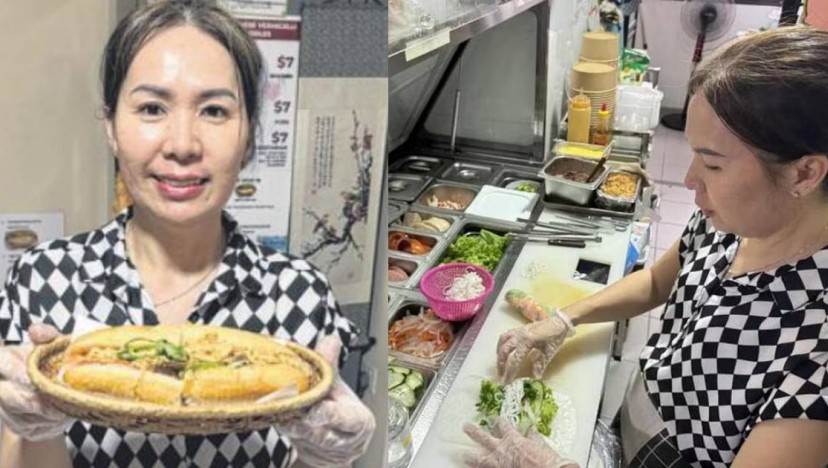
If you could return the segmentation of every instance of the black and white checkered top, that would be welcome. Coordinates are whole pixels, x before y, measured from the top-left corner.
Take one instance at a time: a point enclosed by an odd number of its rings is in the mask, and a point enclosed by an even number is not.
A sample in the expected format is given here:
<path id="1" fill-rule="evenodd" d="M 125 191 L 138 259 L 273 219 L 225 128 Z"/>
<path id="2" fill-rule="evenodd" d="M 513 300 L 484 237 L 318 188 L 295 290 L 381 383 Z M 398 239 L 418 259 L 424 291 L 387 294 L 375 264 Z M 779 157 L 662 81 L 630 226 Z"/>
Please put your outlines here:
<path id="1" fill-rule="evenodd" d="M 151 301 L 140 283 L 137 271 L 126 255 L 124 237 L 126 223 L 132 215 L 128 209 L 101 229 L 66 239 L 49 242 L 29 250 L 13 266 L 0 299 L 0 339 L 8 345 L 28 341 L 27 329 L 35 317 L 65 333 L 71 333 L 80 317 L 114 326 L 126 324 L 146 325 L 159 324 Z M 267 251 L 242 234 L 235 221 L 224 213 L 223 222 L 227 246 L 215 278 L 198 300 L 189 322 L 245 329 L 313 347 L 322 336 L 338 332 L 346 350 L 356 337 L 356 327 L 342 315 L 325 276 L 306 261 L 278 252 Z M 295 460 L 296 454 L 289 440 L 272 428 L 250 433 L 236 433 L 194 437 L 126 432 L 75 421 L 66 434 L 66 443 L 75 466 L 115 467 L 286 467 Z"/>
<path id="2" fill-rule="evenodd" d="M 828 307 L 826 293 L 828 286 L 828 246 L 807 259 L 766 272 L 758 272 L 725 279 L 725 272 L 735 255 L 739 240 L 737 236 L 716 231 L 709 220 L 700 212 L 695 212 L 681 238 L 679 250 L 681 270 L 662 315 L 661 329 L 650 337 L 641 354 L 640 361 L 647 391 L 685 460 L 696 466 L 722 466 L 733 461 L 740 447 L 757 423 L 765 420 L 787 418 L 828 420 Z"/>

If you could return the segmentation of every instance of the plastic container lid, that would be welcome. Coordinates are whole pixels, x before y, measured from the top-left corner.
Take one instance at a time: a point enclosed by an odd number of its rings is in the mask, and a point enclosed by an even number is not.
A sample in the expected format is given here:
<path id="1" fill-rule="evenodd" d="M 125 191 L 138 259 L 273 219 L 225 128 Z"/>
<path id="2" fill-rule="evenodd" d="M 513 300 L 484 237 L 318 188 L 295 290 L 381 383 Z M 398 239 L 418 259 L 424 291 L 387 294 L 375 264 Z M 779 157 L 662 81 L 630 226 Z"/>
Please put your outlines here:
<path id="1" fill-rule="evenodd" d="M 488 185 L 484 185 L 474 200 L 466 210 L 466 215 L 473 215 L 507 221 L 516 222 L 517 218 L 529 218 L 539 197 L 538 193 L 525 192 L 497 187 Z"/>

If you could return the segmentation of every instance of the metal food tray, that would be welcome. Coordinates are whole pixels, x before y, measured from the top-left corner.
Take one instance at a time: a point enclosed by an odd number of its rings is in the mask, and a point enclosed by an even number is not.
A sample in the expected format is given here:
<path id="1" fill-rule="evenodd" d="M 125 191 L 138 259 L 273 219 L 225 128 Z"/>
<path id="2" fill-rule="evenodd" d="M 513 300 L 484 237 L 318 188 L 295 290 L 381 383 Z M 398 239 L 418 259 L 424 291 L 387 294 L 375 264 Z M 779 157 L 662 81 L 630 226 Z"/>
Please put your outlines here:
<path id="1" fill-rule="evenodd" d="M 432 177 L 411 174 L 397 173 L 390 173 L 388 176 L 388 195 L 389 199 L 405 202 L 410 202 L 418 198 L 425 189 L 432 181 Z"/>
<path id="2" fill-rule="evenodd" d="M 547 162 L 537 175 L 544 179 L 544 197 L 559 197 L 562 201 L 580 206 L 588 206 L 594 197 L 594 192 L 602 183 L 610 169 L 606 166 L 602 167 L 598 173 L 591 182 L 578 182 L 568 179 L 562 175 L 556 175 L 550 174 L 554 166 L 563 166 L 569 170 L 579 169 L 581 174 L 589 174 L 600 164 L 596 160 L 566 156 L 555 156 Z"/>
<path id="3" fill-rule="evenodd" d="M 444 236 L 439 235 L 402 227 L 388 228 L 388 236 L 390 236 L 392 232 L 401 232 L 406 234 L 410 237 L 416 238 L 418 241 L 425 242 L 423 239 L 434 239 L 432 244 L 429 240 L 427 243 L 432 247 L 430 251 L 424 254 L 417 255 L 395 250 L 388 249 L 388 254 L 393 254 L 405 259 L 411 259 L 421 261 L 430 257 L 431 257 L 434 252 L 442 249 L 445 243 Z M 387 244 L 387 237 L 386 239 L 386 246 Z"/>
<path id="4" fill-rule="evenodd" d="M 625 212 L 600 208 L 591 206 L 581 206 L 569 204 L 564 200 L 551 197 L 542 197 L 541 202 L 545 208 L 577 214 L 581 215 L 599 217 L 606 216 L 630 220 L 634 218 L 636 210 L 629 212 Z M 639 201 L 640 200 L 636 200 L 636 209 Z"/>
<path id="5" fill-rule="evenodd" d="M 524 180 L 538 183 L 540 187 L 538 193 L 542 194 L 544 183 L 543 179 L 538 176 L 537 172 L 529 172 L 506 167 L 502 169 L 496 176 L 494 180 L 493 185 L 504 188 L 512 182 Z"/>
<path id="6" fill-rule="evenodd" d="M 446 164 L 453 161 L 444 158 L 440 158 L 422 155 L 409 155 L 394 163 L 388 172 L 395 172 L 420 175 L 430 177 L 436 177 L 442 171 Z"/>
<path id="7" fill-rule="evenodd" d="M 406 211 L 397 213 L 395 217 L 390 217 L 391 221 L 388 228 L 395 228 L 400 227 L 415 230 L 424 233 L 433 233 L 442 236 L 444 236 L 451 231 L 460 218 L 456 215 L 451 215 L 444 211 L 436 210 L 432 210 L 427 207 L 415 207 L 404 210 Z M 439 232 L 431 231 L 423 229 L 416 229 L 402 224 L 402 219 L 408 212 L 413 212 L 422 215 L 426 215 L 430 217 L 435 217 L 447 220 L 451 224 L 447 230 Z"/>
<path id="8" fill-rule="evenodd" d="M 589 160 L 596 161 L 600 160 L 603 156 L 608 156 L 612 150 L 612 145 L 600 145 L 576 142 L 571 142 L 564 139 L 555 139 L 553 146 L 550 152 L 552 157 L 563 156 L 563 157 L 587 159 Z M 561 151 L 568 146 L 574 149 L 575 148 L 581 148 L 583 153 L 591 151 L 595 154 L 593 155 L 576 154 L 574 151 L 569 153 Z"/>
<path id="9" fill-rule="evenodd" d="M 388 361 L 388 366 L 394 366 L 401 367 L 420 372 L 424 378 L 424 388 L 421 392 L 414 406 L 411 410 L 409 415 L 409 419 L 412 424 L 419 414 L 422 402 L 426 400 L 432 387 L 433 382 L 435 382 L 435 378 L 439 372 L 439 368 L 432 367 L 404 361 L 399 361 L 393 358 Z"/>
<path id="10" fill-rule="evenodd" d="M 642 175 L 620 170 L 611 170 L 607 175 L 607 177 L 596 191 L 595 202 L 596 207 L 606 209 L 634 213 L 636 201 L 640 198 L 642 179 Z M 619 173 L 628 174 L 636 178 L 636 184 L 634 196 L 630 198 L 612 196 L 603 191 L 602 189 L 606 182 L 613 173 Z"/>
<path id="11" fill-rule="evenodd" d="M 457 161 L 450 165 L 439 177 L 439 179 L 454 182 L 478 185 L 484 185 L 490 182 L 497 169 L 496 166 L 484 164 Z"/>
<path id="12" fill-rule="evenodd" d="M 387 298 L 388 296 L 387 310 L 395 310 L 397 304 L 401 297 L 392 289 L 388 287 Z"/>
<path id="13" fill-rule="evenodd" d="M 432 358 L 424 358 L 401 352 L 391 348 L 389 341 L 388 350 L 389 356 L 402 362 L 439 369 L 444 361 L 448 361 L 457 345 L 461 341 L 466 324 L 466 322 L 447 322 L 452 326 L 454 333 L 454 337 L 450 346 L 444 353 Z M 398 320 L 408 315 L 412 315 L 412 312 L 421 308 L 424 310 L 430 308 L 426 301 L 409 298 L 403 298 L 390 316 L 388 321 L 389 333 L 392 325 Z"/>
<path id="14" fill-rule="evenodd" d="M 453 236 L 448 239 L 445 246 L 441 251 L 440 255 L 433 259 L 432 263 L 426 267 L 426 271 L 431 268 L 437 265 L 441 262 L 447 251 L 457 238 L 464 235 L 469 232 L 475 232 L 484 229 L 491 231 L 496 234 L 503 235 L 507 232 L 515 232 L 520 231 L 524 226 L 514 223 L 486 221 L 478 219 L 472 219 L 466 218 L 459 224 L 458 228 L 454 231 Z M 514 241 L 510 239 L 502 257 L 491 273 L 496 283 L 504 267 L 504 260 L 513 247 Z"/>
<path id="15" fill-rule="evenodd" d="M 410 272 L 405 268 L 401 266 L 409 275 L 405 281 L 399 282 L 393 282 L 388 278 L 388 284 L 394 286 L 402 288 L 409 288 L 417 285 L 424 269 L 425 262 L 422 260 L 417 260 L 399 255 L 389 252 L 388 255 L 388 268 L 390 269 L 392 263 L 401 263 L 403 264 L 410 263 L 414 265 Z"/>
<path id="16" fill-rule="evenodd" d="M 451 213 L 456 215 L 465 212 L 466 209 L 477 195 L 479 191 L 479 187 L 474 185 L 453 183 L 438 181 L 427 187 L 414 202 L 414 205 L 418 207 L 426 207 L 443 212 Z M 448 199 L 464 204 L 462 210 L 454 210 L 432 206 L 428 205 L 426 201 L 431 195 L 435 195 L 439 198 Z"/>
<path id="17" fill-rule="evenodd" d="M 393 220 L 397 219 L 404 213 L 408 210 L 409 205 L 406 203 L 392 200 L 388 202 L 388 219 L 393 221 Z"/>

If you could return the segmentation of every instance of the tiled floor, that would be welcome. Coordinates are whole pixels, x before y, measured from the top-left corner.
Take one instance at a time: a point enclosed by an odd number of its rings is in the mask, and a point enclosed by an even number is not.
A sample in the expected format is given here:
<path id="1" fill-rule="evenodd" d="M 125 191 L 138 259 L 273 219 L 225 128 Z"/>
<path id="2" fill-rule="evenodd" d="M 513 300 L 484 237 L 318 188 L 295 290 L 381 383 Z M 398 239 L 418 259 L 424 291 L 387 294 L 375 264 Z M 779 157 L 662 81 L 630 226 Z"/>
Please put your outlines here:
<path id="1" fill-rule="evenodd" d="M 655 132 L 652 155 L 647 167 L 647 171 L 656 186 L 655 193 L 659 194 L 660 204 L 658 212 L 660 219 L 653 222 L 648 257 L 648 266 L 665 252 L 680 236 L 689 218 L 695 210 L 694 193 L 683 185 L 684 177 L 691 160 L 690 149 L 682 133 L 659 126 Z M 649 337 L 659 327 L 661 308 L 657 308 L 644 315 L 630 319 L 621 351 L 621 362 L 610 362 L 600 417 L 606 422 L 611 421 L 620 407 L 627 381 L 632 374 L 638 368 L 637 357 Z"/>

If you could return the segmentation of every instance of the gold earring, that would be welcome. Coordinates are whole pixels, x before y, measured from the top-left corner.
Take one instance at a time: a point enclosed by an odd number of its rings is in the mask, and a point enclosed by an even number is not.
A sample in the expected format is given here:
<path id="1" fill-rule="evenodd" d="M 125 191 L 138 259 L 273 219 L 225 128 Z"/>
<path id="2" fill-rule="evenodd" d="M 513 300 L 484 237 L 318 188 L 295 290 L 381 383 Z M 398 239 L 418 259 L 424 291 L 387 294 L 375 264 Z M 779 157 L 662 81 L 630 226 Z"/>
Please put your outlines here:
<path id="1" fill-rule="evenodd" d="M 793 198 L 798 199 L 801 197 L 801 193 L 797 190 L 794 190 L 792 193 Z"/>

